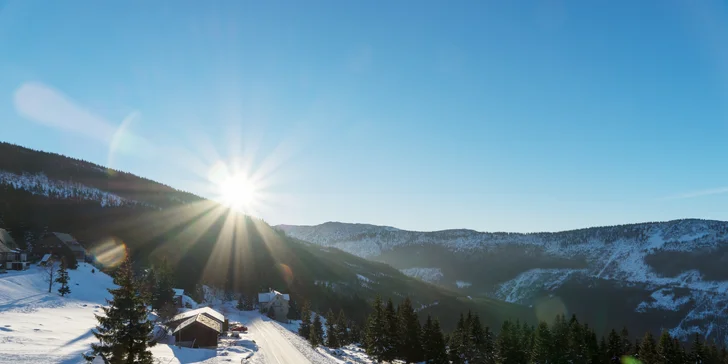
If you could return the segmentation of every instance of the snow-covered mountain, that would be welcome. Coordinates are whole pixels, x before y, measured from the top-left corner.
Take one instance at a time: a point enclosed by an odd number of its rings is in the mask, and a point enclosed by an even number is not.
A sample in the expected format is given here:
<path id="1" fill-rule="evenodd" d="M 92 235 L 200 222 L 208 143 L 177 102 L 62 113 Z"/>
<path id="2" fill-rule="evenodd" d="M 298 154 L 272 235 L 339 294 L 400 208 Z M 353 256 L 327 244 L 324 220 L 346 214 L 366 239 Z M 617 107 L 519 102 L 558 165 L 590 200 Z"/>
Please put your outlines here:
<path id="1" fill-rule="evenodd" d="M 683 338 L 693 332 L 700 331 L 709 337 L 725 340 L 728 333 L 728 260 L 728 222 L 689 219 L 672 221 L 592 228 L 553 233 L 491 233 L 468 230 L 451 230 L 431 232 L 417 232 L 363 224 L 327 223 L 315 226 L 278 225 L 287 235 L 328 247 L 335 247 L 359 256 L 388 263 L 406 274 L 435 283 L 461 290 L 463 294 L 495 297 L 505 301 L 537 306 L 544 301 L 556 299 L 569 311 L 588 317 L 600 317 L 610 312 L 612 320 L 627 324 L 635 320 L 656 331 L 664 328 Z M 605 295 L 610 305 L 601 309 L 586 303 L 585 295 Z"/>

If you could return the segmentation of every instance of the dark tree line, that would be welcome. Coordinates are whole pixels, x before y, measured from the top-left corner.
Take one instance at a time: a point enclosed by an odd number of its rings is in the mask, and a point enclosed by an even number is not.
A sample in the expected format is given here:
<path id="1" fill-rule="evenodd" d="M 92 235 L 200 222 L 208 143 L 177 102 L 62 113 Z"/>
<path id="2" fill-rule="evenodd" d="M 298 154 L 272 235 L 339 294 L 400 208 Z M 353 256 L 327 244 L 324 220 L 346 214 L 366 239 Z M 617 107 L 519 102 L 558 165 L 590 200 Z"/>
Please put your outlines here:
<path id="1" fill-rule="evenodd" d="M 374 301 L 363 333 L 352 330 L 352 323 L 347 321 L 343 311 L 336 317 L 330 310 L 326 317 L 326 336 L 322 331 L 320 318 L 316 315 L 313 319 L 309 306 L 305 304 L 302 311 L 302 323 L 299 333 L 315 346 L 320 345 L 335 348 L 352 343 L 360 343 L 371 357 L 379 362 L 404 361 L 408 363 L 423 362 L 428 363 L 481 364 L 571 364 L 576 363 L 595 364 L 620 363 L 663 364 L 728 364 L 728 354 L 725 347 L 721 348 L 714 342 L 706 343 L 698 333 L 689 345 L 684 345 L 665 330 L 657 340 L 649 332 L 639 339 L 633 341 L 627 329 L 612 330 L 605 336 L 600 337 L 589 325 L 579 322 L 574 314 L 569 320 L 563 315 L 557 315 L 552 323 L 540 322 L 537 326 L 510 320 L 505 321 L 497 334 L 482 324 L 478 315 L 471 312 L 461 314 L 455 330 L 448 334 L 444 334 L 437 320 L 428 316 L 422 326 L 408 297 L 396 308 L 391 299 L 384 303 L 378 296 Z"/>

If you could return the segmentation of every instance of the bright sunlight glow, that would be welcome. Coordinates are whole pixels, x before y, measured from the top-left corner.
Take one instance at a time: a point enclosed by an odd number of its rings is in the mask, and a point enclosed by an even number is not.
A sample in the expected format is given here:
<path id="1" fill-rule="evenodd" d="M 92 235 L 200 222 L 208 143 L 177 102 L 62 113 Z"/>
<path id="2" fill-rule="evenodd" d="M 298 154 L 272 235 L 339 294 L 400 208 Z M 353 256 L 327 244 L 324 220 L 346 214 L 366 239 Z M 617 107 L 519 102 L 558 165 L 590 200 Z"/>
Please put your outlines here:
<path id="1" fill-rule="evenodd" d="M 236 210 L 243 212 L 247 212 L 251 210 L 257 199 L 257 188 L 245 175 L 235 175 L 222 180 L 219 186 L 221 199 L 223 203 Z"/>

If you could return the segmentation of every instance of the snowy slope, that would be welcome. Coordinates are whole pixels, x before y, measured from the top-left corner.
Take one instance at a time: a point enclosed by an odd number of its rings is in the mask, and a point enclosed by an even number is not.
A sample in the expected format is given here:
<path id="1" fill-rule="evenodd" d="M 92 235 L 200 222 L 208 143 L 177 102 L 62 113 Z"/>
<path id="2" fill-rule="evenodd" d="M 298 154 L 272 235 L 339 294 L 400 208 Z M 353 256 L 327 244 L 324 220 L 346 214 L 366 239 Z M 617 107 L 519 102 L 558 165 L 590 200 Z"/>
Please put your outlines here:
<path id="1" fill-rule="evenodd" d="M 48 293 L 48 283 L 44 281 L 44 271 L 35 265 L 28 271 L 14 271 L 0 275 L 0 363 L 28 364 L 57 363 L 69 364 L 85 362 L 82 356 L 96 340 L 91 333 L 97 322 L 93 314 L 102 314 L 101 307 L 110 296 L 107 289 L 113 287 L 112 278 L 101 272 L 90 273 L 93 267 L 82 263 L 78 269 L 69 271 L 72 293 L 66 297 L 60 297 L 53 286 L 53 293 Z M 351 362 L 370 363 L 358 348 L 350 347 L 343 357 L 335 356 L 333 351 L 323 348 L 314 349 L 304 340 L 282 325 L 254 311 L 239 311 L 234 308 L 235 302 L 217 302 L 213 307 L 224 314 L 231 321 L 243 322 L 250 330 L 240 338 L 222 337 L 217 350 L 182 348 L 174 346 L 172 337 L 151 348 L 156 363 L 172 364 L 185 363 L 272 363 L 276 364 L 293 363 L 321 363 L 325 364 Z"/>
<path id="2" fill-rule="evenodd" d="M 52 198 L 94 201 L 98 202 L 102 206 L 108 206 L 141 205 L 150 206 L 147 204 L 123 198 L 117 195 L 78 183 L 70 181 L 55 180 L 49 179 L 44 173 L 31 174 L 25 173 L 21 175 L 6 171 L 0 170 L 0 185 L 9 185 L 17 189 L 25 190 L 35 195 L 39 195 Z"/>
<path id="3" fill-rule="evenodd" d="M 69 271 L 71 294 L 66 297 L 60 297 L 56 291 L 58 287 L 54 287 L 52 293 L 48 293 L 48 283 L 44 281 L 44 272 L 36 265 L 27 271 L 14 271 L 0 275 L 0 363 L 32 364 L 43 363 L 85 363 L 81 355 L 90 349 L 90 344 L 97 341 L 91 333 L 97 323 L 94 314 L 102 314 L 101 307 L 110 296 L 106 288 L 113 287 L 112 278 L 98 271 L 91 273 L 92 267 L 86 264 L 81 264 L 78 269 Z M 253 355 L 257 349 L 250 340 L 223 340 L 221 346 L 216 350 L 203 350 L 179 348 L 164 344 L 158 344 L 151 349 L 158 363 L 172 364 L 177 363 L 218 363 L 218 356 L 236 362 Z"/>

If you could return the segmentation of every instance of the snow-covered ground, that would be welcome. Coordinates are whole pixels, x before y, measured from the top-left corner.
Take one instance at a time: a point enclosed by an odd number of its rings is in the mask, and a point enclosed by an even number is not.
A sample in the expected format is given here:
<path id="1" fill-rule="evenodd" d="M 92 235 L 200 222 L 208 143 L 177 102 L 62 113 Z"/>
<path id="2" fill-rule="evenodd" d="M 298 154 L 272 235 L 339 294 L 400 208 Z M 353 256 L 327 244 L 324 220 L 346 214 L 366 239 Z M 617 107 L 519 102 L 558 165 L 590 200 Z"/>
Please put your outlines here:
<path id="1" fill-rule="evenodd" d="M 56 285 L 50 294 L 42 268 L 35 266 L 26 271 L 13 271 L 0 275 L 0 363 L 29 364 L 60 363 L 65 364 L 85 363 L 82 354 L 90 350 L 90 345 L 97 341 L 91 332 L 97 324 L 94 314 L 102 314 L 101 307 L 110 296 L 107 289 L 113 287 L 112 278 L 97 270 L 91 274 L 93 267 L 86 264 L 80 264 L 77 270 L 69 270 L 71 294 L 66 297 L 59 297 Z M 280 324 L 254 311 L 240 311 L 234 308 L 235 302 L 218 303 L 212 307 L 225 314 L 228 320 L 242 322 L 250 329 L 239 337 L 221 337 L 217 350 L 182 348 L 173 345 L 173 338 L 169 337 L 167 342 L 160 343 L 151 348 L 156 364 L 200 363 L 208 364 L 217 363 L 370 363 L 360 348 L 353 346 L 339 350 L 331 350 L 324 348 L 313 349 L 304 339 L 291 331 L 297 330 L 297 324 Z"/>
<path id="2" fill-rule="evenodd" d="M 408 276 L 420 279 L 427 282 L 434 283 L 438 282 L 443 279 L 443 274 L 440 268 L 430 268 L 412 267 L 414 268 L 401 269 L 400 271 L 404 274 Z"/>

